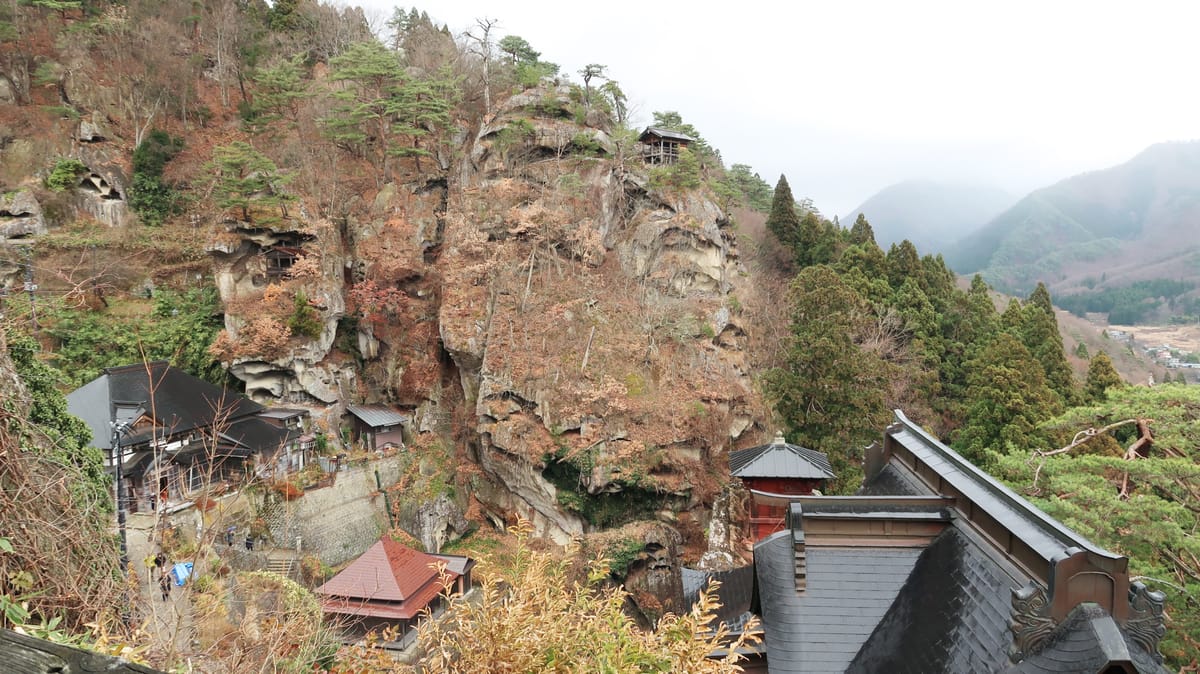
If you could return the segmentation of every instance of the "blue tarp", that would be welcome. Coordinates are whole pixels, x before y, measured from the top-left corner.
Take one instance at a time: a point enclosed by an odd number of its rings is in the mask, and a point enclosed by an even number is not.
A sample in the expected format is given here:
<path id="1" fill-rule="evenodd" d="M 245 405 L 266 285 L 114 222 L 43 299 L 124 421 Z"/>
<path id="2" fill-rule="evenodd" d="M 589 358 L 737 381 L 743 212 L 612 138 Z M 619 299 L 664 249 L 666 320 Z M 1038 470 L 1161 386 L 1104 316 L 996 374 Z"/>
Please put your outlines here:
<path id="1" fill-rule="evenodd" d="M 170 572 L 174 579 L 175 585 L 181 587 L 185 584 L 193 569 L 193 565 L 190 561 L 185 563 L 179 563 L 175 564 Z"/>

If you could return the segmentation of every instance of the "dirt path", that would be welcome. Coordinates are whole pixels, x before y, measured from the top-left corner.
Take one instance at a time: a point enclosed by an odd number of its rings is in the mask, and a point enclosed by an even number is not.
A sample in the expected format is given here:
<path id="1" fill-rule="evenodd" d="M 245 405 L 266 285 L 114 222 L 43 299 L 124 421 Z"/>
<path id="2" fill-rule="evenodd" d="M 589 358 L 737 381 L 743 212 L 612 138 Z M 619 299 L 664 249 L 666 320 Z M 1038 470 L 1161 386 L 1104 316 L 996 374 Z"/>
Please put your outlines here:
<path id="1" fill-rule="evenodd" d="M 143 628 L 152 639 L 154 651 L 172 655 L 190 651 L 194 636 L 188 587 L 176 587 L 173 583 L 167 600 L 163 601 L 157 572 L 150 577 L 145 562 L 147 556 L 152 557 L 159 549 L 149 541 L 154 521 L 149 517 L 131 517 L 127 532 L 129 558 L 138 573 L 143 619 Z M 177 560 L 168 560 L 167 565 L 171 565 Z"/>

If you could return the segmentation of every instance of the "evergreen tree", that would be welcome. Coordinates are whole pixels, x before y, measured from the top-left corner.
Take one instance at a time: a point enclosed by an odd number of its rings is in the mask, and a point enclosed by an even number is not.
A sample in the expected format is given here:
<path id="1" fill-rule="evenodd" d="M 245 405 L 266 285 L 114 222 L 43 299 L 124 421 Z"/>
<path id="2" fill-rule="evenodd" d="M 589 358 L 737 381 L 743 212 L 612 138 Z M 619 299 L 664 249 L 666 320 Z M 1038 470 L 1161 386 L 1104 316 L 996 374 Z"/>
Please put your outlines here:
<path id="1" fill-rule="evenodd" d="M 865 244 L 868 242 L 877 246 L 872 227 L 863 213 L 859 213 L 849 232 L 849 243 L 854 244 Z"/>
<path id="2" fill-rule="evenodd" d="M 305 54 L 298 54 L 289 59 L 283 59 L 270 68 L 261 69 L 253 76 L 256 84 L 254 99 L 250 107 L 250 117 L 248 121 L 253 132 L 260 133 L 271 128 L 274 123 L 286 117 L 294 123 L 298 120 L 299 103 L 307 96 L 307 87 L 303 79 Z"/>
<path id="3" fill-rule="evenodd" d="M 800 221 L 795 209 L 795 201 L 785 175 L 781 175 L 775 188 L 772 200 L 770 213 L 766 221 L 766 226 L 783 248 L 788 251 L 790 257 L 795 257 L 800 243 Z"/>
<path id="4" fill-rule="evenodd" d="M 834 268 L 846 283 L 852 287 L 873 306 L 882 306 L 887 303 L 893 292 L 887 281 L 887 263 L 884 252 L 871 240 L 863 244 L 849 246 L 839 258 Z"/>
<path id="5" fill-rule="evenodd" d="M 899 288 L 908 279 L 914 279 L 923 290 L 926 285 L 924 279 L 924 268 L 915 245 L 906 239 L 898 244 L 892 244 L 887 254 L 888 268 L 888 278 L 890 285 L 894 288 Z"/>
<path id="6" fill-rule="evenodd" d="M 352 44 L 344 53 L 330 60 L 330 80 L 345 83 L 346 87 L 332 95 L 339 102 L 331 115 L 323 120 L 328 137 L 339 146 L 373 160 L 377 167 L 384 168 L 392 146 L 391 122 L 394 116 L 392 94 L 403 80 L 404 74 L 397 55 L 374 40 Z"/>
<path id="7" fill-rule="evenodd" d="M 1088 402 L 1103 402 L 1107 397 L 1107 391 L 1111 388 L 1124 386 L 1125 383 L 1116 370 L 1109 356 L 1101 350 L 1089 363 L 1084 390 L 1084 396 Z"/>
<path id="8" fill-rule="evenodd" d="M 242 220 L 248 222 L 252 220 L 252 213 L 258 209 L 280 207 L 282 217 L 287 217 L 286 204 L 296 198 L 283 192 L 281 188 L 293 178 L 294 174 L 281 172 L 274 162 L 245 142 L 237 141 L 229 145 L 214 148 L 213 160 L 205 167 L 214 173 L 214 193 L 221 208 L 236 208 L 240 210 Z M 258 222 L 265 224 L 272 222 L 275 218 L 259 213 Z"/>
<path id="9" fill-rule="evenodd" d="M 408 144 L 395 144 L 390 151 L 391 155 L 414 158 L 416 172 L 421 172 L 420 157 L 433 155 L 431 151 L 422 145 L 422 140 L 432 135 L 436 137 L 450 125 L 452 104 L 445 92 L 454 89 L 452 82 L 443 74 L 443 80 L 412 79 L 395 89 L 391 108 L 396 120 L 391 131 L 400 136 L 408 136 Z"/>
<path id="10" fill-rule="evenodd" d="M 1062 338 L 1048 293 L 1044 285 L 1040 283 L 1022 307 L 1019 333 L 1024 343 L 1036 360 L 1041 364 L 1048 385 L 1062 400 L 1068 406 L 1075 404 L 1078 396 L 1073 374 L 1065 356 Z"/>
<path id="11" fill-rule="evenodd" d="M 809 211 L 800 219 L 798 244 L 795 249 L 798 265 L 805 266 L 824 264 L 831 264 L 836 260 L 838 252 L 839 232 L 836 226 L 831 222 L 824 219 L 814 211 Z"/>
<path id="12" fill-rule="evenodd" d="M 532 63 L 536 63 L 540 57 L 541 53 L 533 49 L 529 42 L 523 38 L 515 35 L 510 35 L 501 39 L 497 44 L 498 49 L 509 57 L 510 65 L 515 67 L 521 64 Z"/>
<path id="13" fill-rule="evenodd" d="M 867 303 L 828 266 L 818 265 L 803 269 L 792 282 L 789 292 L 790 335 L 783 365 L 768 372 L 766 378 L 767 391 L 775 400 L 776 410 L 797 442 L 828 453 L 842 489 L 852 490 L 858 483 L 857 463 L 861 448 L 872 441 L 889 418 L 886 396 L 897 369 L 875 353 L 860 348 L 858 341 L 875 322 Z"/>
<path id="14" fill-rule="evenodd" d="M 183 150 L 184 143 L 182 138 L 172 136 L 164 131 L 156 129 L 150 132 L 134 151 L 132 160 L 133 178 L 129 191 L 129 206 L 147 226 L 156 226 L 162 224 L 168 216 L 175 212 L 177 195 L 174 188 L 162 179 L 164 166 Z"/>
<path id="15" fill-rule="evenodd" d="M 1062 406 L 1054 392 L 1047 386 L 1042 369 L 1021 341 L 1010 333 L 1000 333 L 968 366 L 968 415 L 954 443 L 956 448 L 977 465 L 986 466 L 991 464 L 997 455 L 1044 446 L 1045 442 L 1037 430 L 1038 424 L 1062 411 Z"/>

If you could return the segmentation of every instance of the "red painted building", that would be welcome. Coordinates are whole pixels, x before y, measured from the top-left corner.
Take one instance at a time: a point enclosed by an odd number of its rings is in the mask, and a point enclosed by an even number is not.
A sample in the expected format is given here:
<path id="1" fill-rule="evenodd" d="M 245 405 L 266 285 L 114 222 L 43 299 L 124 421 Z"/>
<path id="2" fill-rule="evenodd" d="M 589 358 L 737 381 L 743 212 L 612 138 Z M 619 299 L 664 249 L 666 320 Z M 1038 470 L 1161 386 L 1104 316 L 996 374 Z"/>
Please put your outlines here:
<path id="1" fill-rule="evenodd" d="M 751 494 L 749 532 L 757 540 L 786 528 L 787 508 L 777 499 L 756 498 L 756 492 L 787 496 L 810 495 L 822 488 L 827 480 L 834 477 L 826 454 L 797 445 L 786 443 L 782 433 L 778 433 L 772 443 L 733 452 L 730 456 L 731 475 L 739 478 Z"/>

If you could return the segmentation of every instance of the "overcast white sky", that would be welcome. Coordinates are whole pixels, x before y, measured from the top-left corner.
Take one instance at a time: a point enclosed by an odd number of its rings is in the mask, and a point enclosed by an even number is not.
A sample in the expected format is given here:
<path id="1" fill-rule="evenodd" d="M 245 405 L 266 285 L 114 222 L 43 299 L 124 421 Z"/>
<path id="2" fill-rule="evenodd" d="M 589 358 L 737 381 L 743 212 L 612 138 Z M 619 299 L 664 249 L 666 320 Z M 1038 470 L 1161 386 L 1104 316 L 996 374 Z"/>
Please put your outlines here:
<path id="1" fill-rule="evenodd" d="M 797 197 L 808 195 L 827 216 L 846 213 L 884 186 L 907 179 L 932 179 L 993 185 L 1018 195 L 1076 173 L 1120 164 L 1154 142 L 1200 139 L 1200 34 L 1200 2 L 1136 0 L 873 1 L 862 0 L 698 2 L 440 0 L 417 6 L 458 35 L 480 17 L 500 19 L 496 35 L 518 34 L 569 74 L 592 62 L 604 63 L 629 97 L 642 126 L 649 122 L 653 111 L 676 110 L 722 153 L 726 163 L 749 163 L 769 184 L 785 173 Z M 345 0 L 385 17 L 397 3 L 386 0 Z"/>

